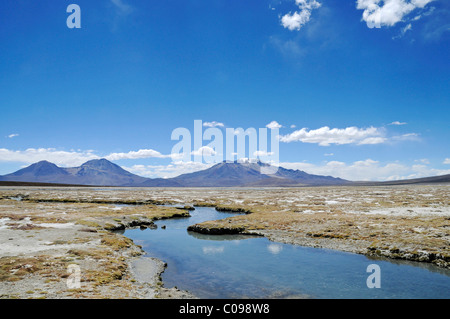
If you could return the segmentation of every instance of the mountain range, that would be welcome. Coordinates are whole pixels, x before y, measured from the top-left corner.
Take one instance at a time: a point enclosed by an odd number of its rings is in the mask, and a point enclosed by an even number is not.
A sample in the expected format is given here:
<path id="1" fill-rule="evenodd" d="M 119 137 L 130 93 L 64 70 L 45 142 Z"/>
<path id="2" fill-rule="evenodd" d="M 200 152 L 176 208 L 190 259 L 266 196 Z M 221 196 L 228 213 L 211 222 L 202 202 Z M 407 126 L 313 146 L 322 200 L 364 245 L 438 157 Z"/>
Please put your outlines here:
<path id="1" fill-rule="evenodd" d="M 76 185 L 116 186 L 137 184 L 142 183 L 148 179 L 135 175 L 123 169 L 119 166 L 105 159 L 91 160 L 78 167 L 67 168 L 63 168 L 47 161 L 42 161 L 31 165 L 8 175 L 0 176 L 0 181 L 34 182 L 41 183 L 71 184 Z"/>
<path id="2" fill-rule="evenodd" d="M 185 174 L 172 178 L 147 178 L 130 173 L 119 166 L 105 159 L 87 161 L 79 167 L 63 168 L 47 161 L 42 161 L 7 175 L 0 176 L 0 181 L 36 183 L 64 184 L 79 185 L 104 186 L 147 187 L 233 187 L 252 186 L 256 187 L 273 186 L 296 186 L 319 185 L 341 185 L 349 182 L 345 180 L 329 176 L 314 175 L 298 170 L 287 169 L 279 167 L 275 174 L 264 174 L 264 169 L 273 168 L 268 164 L 260 162 L 222 162 L 202 171 Z"/>
<path id="3" fill-rule="evenodd" d="M 170 178 L 147 178 L 130 173 L 119 166 L 105 159 L 90 160 L 78 167 L 63 168 L 47 161 L 41 161 L 7 175 L 0 176 L 0 185 L 32 185 L 37 183 L 41 185 L 60 185 L 102 186 L 143 187 L 280 187 L 340 185 L 370 186 L 383 185 L 423 184 L 438 183 L 450 183 L 450 175 L 445 175 L 397 181 L 375 182 L 354 182 L 330 176 L 314 175 L 298 170 L 287 169 L 282 167 L 273 170 L 274 174 L 264 174 L 274 167 L 262 162 L 221 162 L 207 169 Z"/>

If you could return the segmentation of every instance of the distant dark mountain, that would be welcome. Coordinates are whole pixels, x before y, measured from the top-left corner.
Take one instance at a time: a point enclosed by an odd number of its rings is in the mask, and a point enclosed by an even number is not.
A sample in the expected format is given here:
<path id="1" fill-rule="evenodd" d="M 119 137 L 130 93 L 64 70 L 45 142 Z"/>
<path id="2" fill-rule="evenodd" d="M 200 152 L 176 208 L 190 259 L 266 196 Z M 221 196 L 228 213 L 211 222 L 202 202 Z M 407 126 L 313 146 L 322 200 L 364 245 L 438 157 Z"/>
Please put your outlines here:
<path id="1" fill-rule="evenodd" d="M 167 179 L 163 178 L 154 178 L 156 179 L 147 178 L 143 183 L 132 185 L 124 185 L 127 186 L 146 187 L 182 187 L 185 185 L 182 185 L 170 178 Z"/>
<path id="2" fill-rule="evenodd" d="M 216 186 L 223 187 L 231 187 L 242 186 L 270 178 L 267 175 L 261 174 L 259 168 L 249 163 L 223 162 L 204 170 L 188 174 L 184 174 L 172 179 L 185 186 L 191 185 L 194 186 L 207 186 L 212 187 Z"/>
<path id="3" fill-rule="evenodd" d="M 226 162 L 224 161 L 204 170 L 192 173 L 185 174 L 169 179 L 165 179 L 166 186 L 181 187 L 233 187 L 252 186 L 256 187 L 273 186 L 290 186 L 313 185 L 338 185 L 347 183 L 347 181 L 329 176 L 321 176 L 308 174 L 302 171 L 286 169 L 281 167 L 277 168 L 261 162 Z M 155 186 L 155 180 L 148 180 L 139 186 Z M 273 174 L 265 174 L 266 171 L 273 172 Z"/>
<path id="4" fill-rule="evenodd" d="M 354 186 L 419 184 L 444 183 L 450 183 L 450 175 L 445 175 L 409 180 L 386 182 L 353 182 L 330 176 L 312 175 L 303 171 L 271 166 L 261 162 L 222 162 L 204 170 L 167 179 L 159 178 L 154 179 L 142 177 L 131 173 L 105 159 L 89 161 L 78 167 L 62 168 L 46 161 L 36 163 L 8 175 L 0 176 L 0 185 L 9 185 L 13 182 L 19 185 L 32 185 L 32 183 L 61 185 L 110 186 L 139 187 L 279 187 L 311 186 L 330 185 L 345 185 Z"/>
<path id="5" fill-rule="evenodd" d="M 31 165 L 14 173 L 2 176 L 0 176 L 0 181 L 11 181 L 22 182 L 45 183 L 68 184 L 84 185 L 107 186 L 136 185 L 144 182 L 147 178 L 135 175 L 123 169 L 119 166 L 104 159 L 92 160 L 85 163 L 79 167 L 67 168 L 61 168 L 47 161 L 42 161 Z"/>
<path id="6" fill-rule="evenodd" d="M 1 181 L 0 179 L 0 186 L 19 187 L 23 186 L 44 187 L 92 187 L 92 185 L 88 185 L 68 184 L 48 183 L 31 182 L 9 181 Z"/>
<path id="7" fill-rule="evenodd" d="M 308 174 L 302 171 L 282 168 L 276 168 L 261 162 L 222 162 L 204 170 L 166 179 L 161 178 L 151 179 L 135 175 L 123 169 L 119 166 L 105 159 L 89 161 L 78 167 L 62 168 L 46 161 L 39 162 L 11 174 L 0 176 L 0 181 L 9 181 L 35 183 L 69 184 L 78 185 L 109 186 L 170 187 L 234 187 L 251 186 L 255 187 L 272 186 L 330 185 L 345 184 L 345 180 L 328 176 L 321 176 Z M 265 174 L 266 169 L 275 169 L 271 175 Z"/>
<path id="8" fill-rule="evenodd" d="M 112 186 L 135 185 L 144 182 L 147 178 L 130 173 L 119 166 L 105 159 L 100 159 L 98 160 L 92 160 L 85 163 L 78 167 L 65 169 L 67 172 L 76 177 L 76 183 L 88 185 L 101 185 Z"/>
<path id="9" fill-rule="evenodd" d="M 64 169 L 59 167 L 54 164 L 47 161 L 42 161 L 37 163 L 36 163 L 15 172 L 11 174 L 5 175 L 0 177 L 1 182 L 2 181 L 33 182 L 48 183 L 57 183 L 63 181 L 67 181 L 67 183 L 72 183 L 70 174 Z"/>
<path id="10" fill-rule="evenodd" d="M 448 175 L 443 175 L 435 176 L 420 178 L 410 179 L 391 181 L 369 182 L 354 182 L 350 183 L 353 185 L 360 186 L 372 186 L 393 185 L 397 185 L 420 184 L 443 184 L 450 183 L 450 174 L 446 174 Z"/>
<path id="11" fill-rule="evenodd" d="M 343 179 L 330 176 L 326 176 L 309 174 L 305 172 L 300 170 L 296 170 L 288 169 L 281 167 L 279 167 L 277 172 L 275 175 L 279 177 L 295 181 L 297 184 L 316 185 L 338 185 L 347 184 L 349 181 Z"/>

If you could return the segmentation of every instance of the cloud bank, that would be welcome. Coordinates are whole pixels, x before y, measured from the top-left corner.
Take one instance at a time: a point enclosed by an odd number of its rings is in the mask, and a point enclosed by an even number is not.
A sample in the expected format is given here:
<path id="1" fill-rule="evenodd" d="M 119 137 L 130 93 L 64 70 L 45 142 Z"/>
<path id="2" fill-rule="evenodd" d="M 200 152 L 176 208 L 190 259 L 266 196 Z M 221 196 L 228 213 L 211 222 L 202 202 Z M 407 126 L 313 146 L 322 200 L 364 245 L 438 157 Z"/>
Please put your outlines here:
<path id="1" fill-rule="evenodd" d="M 15 151 L 2 148 L 0 151 L 0 162 L 19 162 L 27 164 L 30 164 L 45 160 L 53 163 L 57 165 L 68 167 L 73 166 L 78 166 L 90 160 L 104 158 L 111 161 L 127 159 L 163 158 L 174 158 L 171 154 L 167 155 L 161 154 L 160 152 L 150 149 L 143 149 L 136 151 L 132 151 L 125 153 L 114 153 L 104 156 L 97 155 L 91 150 L 85 151 L 77 150 L 79 151 L 72 150 L 70 151 L 58 150 L 54 148 L 31 148 L 24 150 L 19 150 Z"/>
<path id="2" fill-rule="evenodd" d="M 280 163 L 280 166 L 291 169 L 298 169 L 313 174 L 338 177 L 353 181 L 388 181 L 426 177 L 439 175 L 450 174 L 450 169 L 437 169 L 430 167 L 425 163 L 409 165 L 398 162 L 392 162 L 383 164 L 378 161 L 370 159 L 358 161 L 351 163 L 347 163 L 339 161 L 330 161 L 320 165 L 309 163 Z"/>
<path id="3" fill-rule="evenodd" d="M 130 167 L 122 167 L 130 172 L 144 177 L 155 178 L 170 178 L 178 176 L 182 174 L 190 173 L 206 169 L 216 164 L 208 164 L 197 162 L 191 161 L 187 162 L 181 161 L 177 161 L 167 165 L 134 165 Z"/>
<path id="4" fill-rule="evenodd" d="M 438 169 L 431 167 L 429 159 L 417 159 L 411 166 L 397 161 L 384 163 L 371 159 L 366 159 L 349 163 L 338 161 L 328 161 L 321 164 L 316 164 L 304 162 L 280 162 L 280 166 L 290 169 L 299 169 L 311 174 L 328 175 L 355 181 L 373 181 L 396 180 L 450 174 L 450 169 Z M 91 151 L 62 151 L 50 148 L 43 148 L 35 149 L 31 148 L 23 151 L 14 151 L 6 149 L 0 149 L 0 162 L 18 162 L 30 164 L 44 160 L 54 163 L 59 166 L 68 167 L 78 166 L 90 160 L 103 158 Z M 171 163 L 163 165 L 135 165 L 123 168 L 137 175 L 153 178 L 168 178 L 209 168 L 217 163 L 204 163 L 191 161 L 187 162 L 172 159 Z M 149 157 L 163 158 L 171 157 L 152 150 L 140 150 L 126 153 L 113 153 L 104 158 L 131 159 L 139 159 Z M 450 158 L 445 158 L 442 163 L 450 165 Z M 210 151 L 203 147 L 201 154 Z M 261 155 L 259 152 L 254 155 Z"/>
<path id="5" fill-rule="evenodd" d="M 313 143 L 318 144 L 321 146 L 328 146 L 332 144 L 340 145 L 347 144 L 356 144 L 360 145 L 369 144 L 378 144 L 383 143 L 387 140 L 383 135 L 383 130 L 378 128 L 372 127 L 367 128 L 349 127 L 343 129 L 335 128 L 331 129 L 327 126 L 314 130 L 308 130 L 306 127 L 286 135 L 280 135 L 279 140 L 286 143 L 299 141 L 305 143 Z"/>
<path id="6" fill-rule="evenodd" d="M 52 148 L 30 148 L 23 151 L 16 151 L 5 149 L 0 149 L 0 162 L 18 162 L 30 164 L 45 160 L 49 161 L 57 165 L 66 166 L 77 166 L 93 159 L 99 159 L 100 157 L 91 151 L 63 151 Z"/>
<path id="7" fill-rule="evenodd" d="M 106 159 L 111 161 L 125 159 L 134 159 L 155 158 L 171 158 L 171 155 L 164 155 L 159 152 L 152 149 L 143 149 L 136 151 L 132 151 L 125 153 L 113 153 L 104 157 Z"/>

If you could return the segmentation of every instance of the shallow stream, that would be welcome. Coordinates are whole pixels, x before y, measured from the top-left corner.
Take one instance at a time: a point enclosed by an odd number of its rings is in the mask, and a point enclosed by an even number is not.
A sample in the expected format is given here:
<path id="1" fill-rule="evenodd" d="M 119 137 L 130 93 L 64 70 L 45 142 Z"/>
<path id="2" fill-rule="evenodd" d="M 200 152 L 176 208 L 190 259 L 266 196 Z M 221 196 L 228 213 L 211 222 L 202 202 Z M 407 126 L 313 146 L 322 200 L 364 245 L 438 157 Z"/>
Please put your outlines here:
<path id="1" fill-rule="evenodd" d="M 158 229 L 127 229 L 124 234 L 138 244 L 142 245 L 148 256 L 157 258 L 169 264 L 162 276 L 165 286 L 186 290 L 201 298 L 221 299 L 262 298 L 337 298 L 343 299 L 368 298 L 446 298 L 450 298 L 450 271 L 430 264 L 382 259 L 370 259 L 364 255 L 272 242 L 263 237 L 240 235 L 204 235 L 186 231 L 188 226 L 205 221 L 226 218 L 236 214 L 219 212 L 209 207 L 198 207 L 190 213 L 192 217 L 157 221 Z M 374 264 L 379 267 L 379 272 L 373 272 L 369 266 Z M 370 285 L 380 283 L 380 288 L 368 288 L 368 280 Z"/>

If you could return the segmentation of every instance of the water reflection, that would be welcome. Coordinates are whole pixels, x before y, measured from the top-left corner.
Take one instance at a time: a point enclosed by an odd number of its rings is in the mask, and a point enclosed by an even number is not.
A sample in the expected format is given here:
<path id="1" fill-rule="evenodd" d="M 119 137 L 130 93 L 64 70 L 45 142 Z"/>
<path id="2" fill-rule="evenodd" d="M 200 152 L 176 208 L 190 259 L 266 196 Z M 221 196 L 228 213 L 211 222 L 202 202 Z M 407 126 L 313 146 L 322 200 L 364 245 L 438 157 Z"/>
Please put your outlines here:
<path id="1" fill-rule="evenodd" d="M 269 244 L 268 246 L 267 244 L 267 249 L 270 253 L 274 254 L 278 254 L 283 250 L 283 246 L 279 244 Z"/>
<path id="2" fill-rule="evenodd" d="M 212 246 L 203 246 L 202 249 L 203 253 L 206 254 L 215 254 L 224 253 L 225 249 L 225 247 L 223 246 L 216 247 Z"/>
<path id="3" fill-rule="evenodd" d="M 232 234 L 218 235 L 202 234 L 190 231 L 187 231 L 187 234 L 192 237 L 200 240 L 217 241 L 225 241 L 240 240 L 244 240 L 254 238 L 261 238 L 261 236 L 253 235 L 246 235 Z"/>

